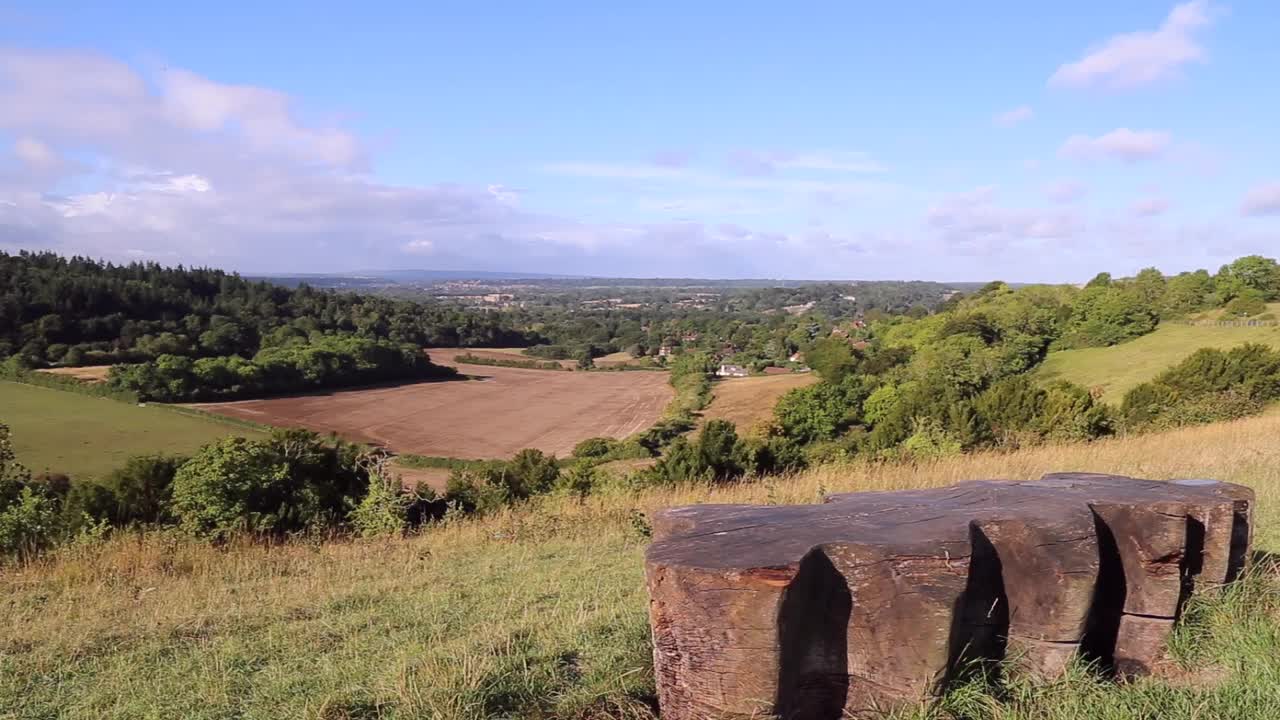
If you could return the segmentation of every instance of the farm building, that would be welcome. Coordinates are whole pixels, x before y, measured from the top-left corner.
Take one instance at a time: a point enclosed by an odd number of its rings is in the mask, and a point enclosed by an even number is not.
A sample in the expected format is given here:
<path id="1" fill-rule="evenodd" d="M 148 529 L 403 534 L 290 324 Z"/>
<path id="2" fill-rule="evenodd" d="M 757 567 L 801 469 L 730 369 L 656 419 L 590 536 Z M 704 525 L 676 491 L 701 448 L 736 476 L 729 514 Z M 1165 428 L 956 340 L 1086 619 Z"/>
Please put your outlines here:
<path id="1" fill-rule="evenodd" d="M 747 370 L 740 365 L 732 364 L 721 364 L 715 373 L 719 377 L 747 377 L 749 374 Z"/>

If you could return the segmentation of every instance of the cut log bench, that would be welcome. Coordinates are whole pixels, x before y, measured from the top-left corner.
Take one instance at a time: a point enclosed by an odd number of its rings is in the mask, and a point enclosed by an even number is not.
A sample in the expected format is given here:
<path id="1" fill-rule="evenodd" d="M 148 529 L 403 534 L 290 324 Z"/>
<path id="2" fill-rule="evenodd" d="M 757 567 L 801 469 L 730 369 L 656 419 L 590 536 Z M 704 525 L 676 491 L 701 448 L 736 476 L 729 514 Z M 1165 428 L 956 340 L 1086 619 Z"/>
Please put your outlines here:
<path id="1" fill-rule="evenodd" d="M 807 720 L 879 713 L 922 700 L 976 669 L 995 667 L 1052 679 L 1077 655 L 1125 678 L 1146 674 L 1159 660 L 1184 602 L 1195 587 L 1228 584 L 1244 570 L 1251 547 L 1253 490 L 1207 479 L 1161 482 L 1106 475 L 1062 473 L 1031 482 L 973 481 L 939 489 L 831 495 L 823 504 L 792 506 L 700 505 L 662 510 L 653 517 L 653 542 L 645 555 L 657 687 L 663 720 L 775 716 Z"/>

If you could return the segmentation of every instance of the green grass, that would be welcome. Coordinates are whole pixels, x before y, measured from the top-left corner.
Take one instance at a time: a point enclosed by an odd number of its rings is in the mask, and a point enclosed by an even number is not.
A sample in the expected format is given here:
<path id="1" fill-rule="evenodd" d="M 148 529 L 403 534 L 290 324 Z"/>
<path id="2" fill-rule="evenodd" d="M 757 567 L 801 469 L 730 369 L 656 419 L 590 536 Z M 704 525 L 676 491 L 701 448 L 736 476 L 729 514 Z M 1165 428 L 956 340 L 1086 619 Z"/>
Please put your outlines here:
<path id="1" fill-rule="evenodd" d="M 11 427 L 18 460 L 35 472 L 47 471 L 62 472 L 76 478 L 100 476 L 120 466 L 132 455 L 148 453 L 190 453 L 205 444 L 227 435 L 260 436 L 263 431 L 243 425 L 227 423 L 211 417 L 156 405 L 143 407 L 106 398 L 0 380 L 0 421 Z"/>
<path id="2" fill-rule="evenodd" d="M 1064 379 L 1087 388 L 1102 387 L 1104 402 L 1119 404 L 1129 389 L 1153 378 L 1164 370 L 1176 364 L 1197 350 L 1206 347 L 1226 349 L 1250 342 L 1261 343 L 1280 348 L 1280 326 L 1234 327 L 1164 323 L 1154 332 L 1132 341 L 1111 347 L 1068 350 L 1050 353 L 1036 373 L 1037 378 L 1044 380 Z"/>
<path id="3" fill-rule="evenodd" d="M 938 486 L 969 478 L 1033 478 L 1054 470 L 1114 472 L 1157 478 L 1214 477 L 1250 485 L 1258 491 L 1256 546 L 1263 551 L 1280 549 L 1280 413 L 1237 422 L 1091 443 L 954 457 L 916 465 L 854 464 L 819 468 L 794 477 L 717 488 L 689 487 L 575 498 L 550 497 L 485 518 L 448 521 L 409 538 L 327 542 L 304 538 L 285 543 L 209 546 L 168 533 L 121 534 L 100 545 L 67 549 L 33 565 L 0 569 L 0 718 L 181 718 L 209 720 L 289 717 L 328 720 L 361 718 L 651 720 L 654 686 L 643 570 L 643 514 L 664 506 L 697 502 L 812 503 L 824 492 Z M 1280 573 L 1262 566 L 1250 582 L 1224 597 L 1201 596 L 1173 643 L 1163 676 L 1120 686 L 1078 670 L 1054 683 L 1014 683 L 1002 694 L 967 686 L 910 717 L 1041 720 L 1198 718 L 1202 720 L 1271 719 L 1280 689 Z"/>

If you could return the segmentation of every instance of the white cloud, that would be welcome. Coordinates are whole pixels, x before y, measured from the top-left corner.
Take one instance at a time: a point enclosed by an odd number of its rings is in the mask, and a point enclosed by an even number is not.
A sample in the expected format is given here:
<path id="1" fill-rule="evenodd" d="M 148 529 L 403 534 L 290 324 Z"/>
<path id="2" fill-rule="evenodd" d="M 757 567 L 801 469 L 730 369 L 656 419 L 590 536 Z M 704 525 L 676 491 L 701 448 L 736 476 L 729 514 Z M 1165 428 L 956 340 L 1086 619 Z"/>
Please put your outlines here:
<path id="1" fill-rule="evenodd" d="M 1119 34 L 1112 37 L 1077 60 L 1060 66 L 1049 80 L 1050 85 L 1068 87 L 1103 87 L 1125 89 L 1156 83 L 1172 76 L 1183 66 L 1192 62 L 1203 62 L 1208 55 L 1196 36 L 1197 32 L 1211 23 L 1211 8 L 1207 0 L 1193 0 L 1175 6 L 1157 30 Z"/>
<path id="2" fill-rule="evenodd" d="M 1046 196 L 1053 202 L 1059 204 L 1070 204 L 1075 202 L 1082 198 L 1087 192 L 1086 186 L 1077 181 L 1068 179 L 1055 182 L 1046 189 Z"/>
<path id="3" fill-rule="evenodd" d="M 1084 135 L 1074 135 L 1068 138 L 1060 149 L 1059 154 L 1064 157 L 1083 159 L 1115 159 L 1131 163 L 1156 157 L 1161 154 L 1169 147 L 1172 138 L 1168 132 L 1150 130 L 1136 131 L 1125 128 L 1120 128 L 1095 138 Z"/>
<path id="4" fill-rule="evenodd" d="M 0 49 L 0 130 L 40 136 L 41 141 L 55 147 L 62 143 L 95 146 L 98 151 L 115 156 L 130 156 L 136 163 L 153 168 L 190 158 L 198 152 L 225 152 L 227 139 L 234 140 L 240 150 L 280 159 L 352 170 L 363 167 L 365 153 L 353 135 L 338 128 L 308 125 L 297 119 L 288 97 L 275 91 L 249 86 L 222 84 L 181 69 L 167 69 L 149 78 L 121 61 L 94 54 Z"/>
<path id="5" fill-rule="evenodd" d="M 49 146 L 38 140 L 28 137 L 23 137 L 15 141 L 13 148 L 15 154 L 18 159 L 31 169 L 42 170 L 54 167 L 59 163 L 58 155 Z"/>
<path id="6" fill-rule="evenodd" d="M 1083 221 L 1075 213 L 1063 210 L 1006 207 L 996 203 L 996 187 L 986 186 L 970 191 L 948 195 L 930 207 L 926 215 L 926 224 L 938 232 L 951 250 L 986 253 L 999 252 L 1013 244 L 1030 241 L 1061 240 L 1073 237 L 1083 229 Z"/>
<path id="7" fill-rule="evenodd" d="M 994 124 L 1003 128 L 1011 128 L 1031 119 L 1034 115 L 1033 109 L 1027 105 L 1022 105 L 996 115 L 993 120 Z"/>
<path id="8" fill-rule="evenodd" d="M 1134 215 L 1141 217 L 1154 217 L 1165 213 L 1169 208 L 1169 203 L 1166 199 L 1159 197 L 1148 197 L 1139 199 L 1132 205 L 1131 210 Z"/>
<path id="9" fill-rule="evenodd" d="M 354 137 L 338 129 L 305 127 L 295 120 L 291 111 L 289 98 L 282 93 L 257 87 L 217 83 L 184 70 L 168 70 L 161 75 L 164 112 L 177 124 L 188 129 L 204 132 L 231 130 L 239 131 L 255 150 L 281 150 L 294 154 L 301 159 L 336 166 L 352 166 L 361 159 L 361 151 Z"/>
<path id="10" fill-rule="evenodd" d="M 1248 191 L 1241 205 L 1241 214 L 1249 216 L 1280 215 L 1280 182 L 1271 182 L 1258 185 Z"/>

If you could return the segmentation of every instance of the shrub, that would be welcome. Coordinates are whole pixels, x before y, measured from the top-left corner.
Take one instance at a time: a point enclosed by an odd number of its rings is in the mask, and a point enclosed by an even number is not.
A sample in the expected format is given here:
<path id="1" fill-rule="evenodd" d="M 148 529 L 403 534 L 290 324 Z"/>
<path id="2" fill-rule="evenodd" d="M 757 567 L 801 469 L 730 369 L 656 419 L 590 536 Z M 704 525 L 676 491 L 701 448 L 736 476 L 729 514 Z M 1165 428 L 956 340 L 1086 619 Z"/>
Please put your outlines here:
<path id="1" fill-rule="evenodd" d="M 1228 317 L 1243 318 L 1257 316 L 1266 312 L 1267 308 L 1265 299 L 1261 292 L 1249 288 L 1225 305 L 1224 312 Z"/>
<path id="2" fill-rule="evenodd" d="M 946 431 L 937 419 L 927 418 L 916 421 L 912 434 L 901 444 L 901 457 L 916 461 L 932 460 L 960 453 L 963 449 L 962 443 Z"/>
<path id="3" fill-rule="evenodd" d="M 183 457 L 159 455 L 142 455 L 129 458 L 124 466 L 110 473 L 103 481 L 103 486 L 113 495 L 115 506 L 109 517 L 115 524 L 124 525 L 131 523 L 167 523 L 175 520 L 171 507 L 173 480 L 178 470 L 187 459 Z"/>
<path id="4" fill-rule="evenodd" d="M 1057 381 L 1047 388 L 1042 412 L 1036 423 L 1037 431 L 1047 439 L 1073 441 L 1093 439 L 1111 434 L 1114 430 L 1114 421 L 1108 406 L 1098 403 L 1086 389 L 1065 381 Z"/>
<path id="5" fill-rule="evenodd" d="M 222 538 L 236 530 L 269 531 L 289 528 L 294 515 L 292 507 L 296 494 L 283 458 L 267 443 L 239 438 L 229 438 L 204 447 L 178 470 L 173 481 L 173 507 L 184 528 L 201 537 Z"/>
<path id="6" fill-rule="evenodd" d="M 729 421 L 719 419 L 708 421 L 700 431 L 697 443 L 697 449 L 701 465 L 711 476 L 714 481 L 725 481 L 739 477 L 745 472 L 740 455 L 739 440 L 735 426 Z"/>
<path id="7" fill-rule="evenodd" d="M 567 472 L 560 474 L 554 490 L 561 493 L 576 497 L 582 500 L 589 496 L 600 481 L 599 473 L 592 465 L 581 463 L 574 466 Z"/>
<path id="8" fill-rule="evenodd" d="M 107 487 L 92 481 L 75 481 L 62 501 L 61 513 L 64 525 L 71 534 L 100 525 L 115 523 L 119 505 L 117 496 Z"/>
<path id="9" fill-rule="evenodd" d="M 618 442 L 612 438 L 600 437 L 593 437 L 579 442 L 574 448 L 572 452 L 573 457 L 578 458 L 592 458 L 596 459 L 605 457 L 613 451 Z"/>
<path id="10" fill-rule="evenodd" d="M 525 499 L 533 495 L 546 493 L 553 488 L 560 474 L 559 465 L 554 455 L 547 455 L 536 449 L 525 449 L 518 452 L 510 462 L 505 470 L 508 491 L 512 499 Z"/>
<path id="11" fill-rule="evenodd" d="M 1150 382 L 1135 387 L 1126 394 L 1121 413 L 1127 426 L 1134 429 L 1173 427 L 1241 417 L 1258 412 L 1266 403 L 1280 398 L 1280 353 L 1263 345 L 1246 344 L 1226 352 L 1210 348 L 1198 350 L 1178 365 L 1166 371 Z"/>
<path id="12" fill-rule="evenodd" d="M 1031 428 L 1039 416 L 1043 413 L 1047 397 L 1047 392 L 1025 375 L 1016 375 L 998 382 L 978 396 L 976 403 L 977 409 L 986 419 L 997 438 L 1006 438 Z"/>
<path id="13" fill-rule="evenodd" d="M 29 557 L 53 546 L 65 533 L 57 501 L 34 487 L 28 486 L 22 488 L 13 502 L 0 510 L 0 553 L 24 558 Z"/>
<path id="14" fill-rule="evenodd" d="M 406 529 L 408 522 L 408 512 L 411 500 L 405 493 L 400 480 L 380 468 L 370 473 L 368 489 L 363 499 L 350 513 L 350 521 L 353 528 L 361 535 L 367 537 L 398 534 Z"/>

